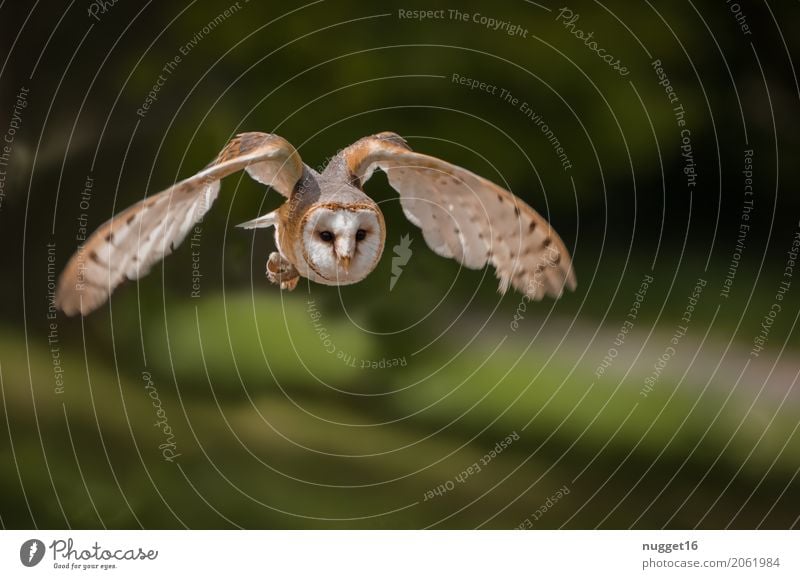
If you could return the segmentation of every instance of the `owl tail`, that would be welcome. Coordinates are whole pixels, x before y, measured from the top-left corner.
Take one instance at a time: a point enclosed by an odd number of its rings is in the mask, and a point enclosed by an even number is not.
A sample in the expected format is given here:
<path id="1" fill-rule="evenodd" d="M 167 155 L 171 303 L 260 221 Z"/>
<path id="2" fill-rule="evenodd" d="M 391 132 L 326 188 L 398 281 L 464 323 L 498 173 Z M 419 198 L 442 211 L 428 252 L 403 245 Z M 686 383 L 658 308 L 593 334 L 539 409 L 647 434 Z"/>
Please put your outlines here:
<path id="1" fill-rule="evenodd" d="M 277 212 L 272 212 L 252 220 L 237 225 L 237 227 L 247 229 L 264 228 L 274 226 L 277 222 Z"/>

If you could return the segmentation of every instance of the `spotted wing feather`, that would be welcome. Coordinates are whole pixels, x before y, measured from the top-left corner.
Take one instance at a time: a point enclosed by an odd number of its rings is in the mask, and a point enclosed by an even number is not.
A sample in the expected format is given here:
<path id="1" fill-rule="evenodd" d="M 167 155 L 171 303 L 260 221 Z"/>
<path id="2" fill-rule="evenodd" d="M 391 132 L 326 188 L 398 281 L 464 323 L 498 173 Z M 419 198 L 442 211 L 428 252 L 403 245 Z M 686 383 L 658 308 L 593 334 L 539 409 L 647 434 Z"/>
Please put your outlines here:
<path id="1" fill-rule="evenodd" d="M 344 152 L 350 171 L 363 184 L 377 167 L 387 173 L 389 183 L 400 195 L 401 204 L 406 217 L 421 229 L 426 242 L 436 254 L 455 259 L 467 268 L 478 269 L 490 264 L 495 268 L 501 294 L 511 286 L 536 301 L 546 295 L 559 298 L 565 286 L 574 291 L 576 280 L 571 259 L 564 243 L 546 220 L 522 200 L 499 186 L 467 170 L 437 158 L 411 151 L 403 139 L 394 133 L 382 133 L 360 140 Z"/>
<path id="2" fill-rule="evenodd" d="M 86 315 L 103 304 L 116 287 L 126 279 L 139 279 L 148 273 L 153 265 L 171 253 L 185 238 L 194 225 L 202 219 L 217 197 L 221 179 L 230 174 L 244 169 L 257 181 L 271 186 L 288 197 L 302 174 L 303 165 L 297 152 L 287 141 L 275 135 L 251 132 L 237 135 L 203 171 L 135 204 L 114 217 L 96 230 L 71 258 L 60 277 L 55 304 L 68 315 Z"/>

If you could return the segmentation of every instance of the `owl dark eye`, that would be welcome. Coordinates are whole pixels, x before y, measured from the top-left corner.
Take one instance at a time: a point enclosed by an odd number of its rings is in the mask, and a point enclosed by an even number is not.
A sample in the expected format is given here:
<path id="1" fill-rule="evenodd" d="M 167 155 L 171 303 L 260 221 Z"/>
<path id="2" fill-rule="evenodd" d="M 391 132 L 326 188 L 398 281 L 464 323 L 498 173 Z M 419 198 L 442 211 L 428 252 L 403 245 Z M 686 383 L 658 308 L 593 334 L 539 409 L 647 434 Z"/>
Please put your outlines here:
<path id="1" fill-rule="evenodd" d="M 357 241 L 361 241 L 365 239 L 367 232 L 362 229 L 358 229 L 356 233 L 355 238 Z"/>
<path id="2" fill-rule="evenodd" d="M 330 242 L 334 240 L 334 235 L 329 231 L 323 231 L 319 233 L 320 240 L 321 239 L 326 242 Z"/>

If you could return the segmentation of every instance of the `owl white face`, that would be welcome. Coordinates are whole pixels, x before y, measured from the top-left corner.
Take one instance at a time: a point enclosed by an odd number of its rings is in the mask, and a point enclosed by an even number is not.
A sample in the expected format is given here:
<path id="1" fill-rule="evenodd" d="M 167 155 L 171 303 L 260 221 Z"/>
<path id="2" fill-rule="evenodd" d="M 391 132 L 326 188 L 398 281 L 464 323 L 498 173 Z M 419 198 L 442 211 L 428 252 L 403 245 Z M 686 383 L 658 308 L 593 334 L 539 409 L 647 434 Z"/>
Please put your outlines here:
<path id="1" fill-rule="evenodd" d="M 310 210 L 304 224 L 302 233 L 305 257 L 312 271 L 322 283 L 341 285 L 355 283 L 364 279 L 376 266 L 380 258 L 384 245 L 385 233 L 382 215 L 377 207 L 359 205 L 338 207 L 323 206 Z"/>

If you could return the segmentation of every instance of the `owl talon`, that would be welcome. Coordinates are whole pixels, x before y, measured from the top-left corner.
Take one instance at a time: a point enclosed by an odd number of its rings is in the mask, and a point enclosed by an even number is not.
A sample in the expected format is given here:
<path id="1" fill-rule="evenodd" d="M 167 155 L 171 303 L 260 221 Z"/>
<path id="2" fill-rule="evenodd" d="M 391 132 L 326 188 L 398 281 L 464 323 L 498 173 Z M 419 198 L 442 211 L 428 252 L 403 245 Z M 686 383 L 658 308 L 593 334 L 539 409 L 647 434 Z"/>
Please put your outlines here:
<path id="1" fill-rule="evenodd" d="M 289 261 L 284 258 L 277 252 L 272 252 L 266 264 L 266 273 L 270 282 L 280 286 L 282 290 L 292 291 L 296 287 L 299 281 L 299 273 Z"/>
<path id="2" fill-rule="evenodd" d="M 289 280 L 280 282 L 280 286 L 281 290 L 291 291 L 295 289 L 299 282 L 299 275 Z"/>

